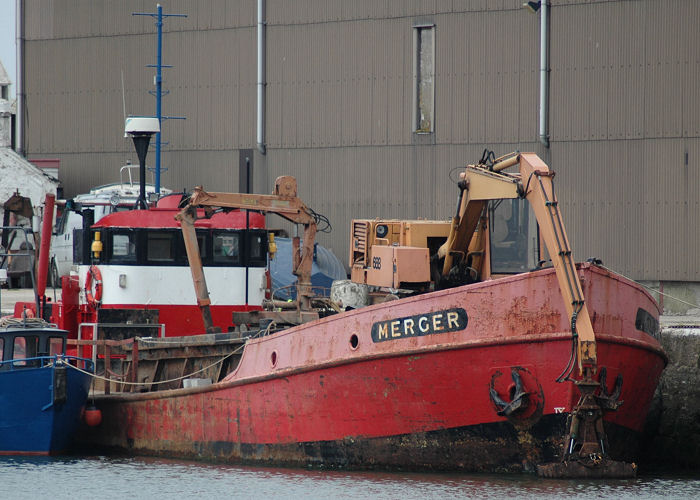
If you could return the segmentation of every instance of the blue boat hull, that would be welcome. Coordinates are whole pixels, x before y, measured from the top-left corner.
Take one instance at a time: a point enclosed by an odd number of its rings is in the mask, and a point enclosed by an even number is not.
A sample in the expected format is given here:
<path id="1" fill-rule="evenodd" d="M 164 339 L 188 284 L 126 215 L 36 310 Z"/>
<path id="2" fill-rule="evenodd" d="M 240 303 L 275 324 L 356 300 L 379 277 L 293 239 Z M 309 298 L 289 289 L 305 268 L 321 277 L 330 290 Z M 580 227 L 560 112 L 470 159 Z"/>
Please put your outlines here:
<path id="1" fill-rule="evenodd" d="M 0 454 L 16 454 L 43 455 L 60 453 L 70 448 L 84 410 L 92 377 L 69 367 L 46 366 L 4 371 L 0 372 Z"/>

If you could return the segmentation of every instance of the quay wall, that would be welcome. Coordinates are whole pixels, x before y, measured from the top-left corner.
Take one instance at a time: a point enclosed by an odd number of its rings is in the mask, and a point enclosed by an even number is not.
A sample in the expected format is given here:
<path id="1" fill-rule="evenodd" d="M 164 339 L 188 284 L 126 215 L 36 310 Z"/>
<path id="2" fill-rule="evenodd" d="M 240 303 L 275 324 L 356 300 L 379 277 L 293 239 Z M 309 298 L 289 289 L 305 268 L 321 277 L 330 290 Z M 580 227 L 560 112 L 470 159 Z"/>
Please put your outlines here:
<path id="1" fill-rule="evenodd" d="M 661 329 L 661 343 L 669 358 L 669 362 L 663 374 L 647 421 L 644 451 L 640 459 L 640 465 L 645 469 L 661 469 L 677 471 L 684 470 L 697 472 L 700 468 L 700 318 L 686 317 L 686 326 L 669 326 Z M 683 317 L 674 317 L 674 321 L 681 322 Z"/>
<path id="2" fill-rule="evenodd" d="M 646 425 L 644 451 L 640 459 L 642 469 L 653 470 L 663 469 L 675 471 L 684 470 L 697 472 L 700 468 L 700 283 L 688 281 L 644 281 L 639 283 L 648 289 L 662 308 L 660 338 L 661 343 L 670 361 L 662 375 Z"/>

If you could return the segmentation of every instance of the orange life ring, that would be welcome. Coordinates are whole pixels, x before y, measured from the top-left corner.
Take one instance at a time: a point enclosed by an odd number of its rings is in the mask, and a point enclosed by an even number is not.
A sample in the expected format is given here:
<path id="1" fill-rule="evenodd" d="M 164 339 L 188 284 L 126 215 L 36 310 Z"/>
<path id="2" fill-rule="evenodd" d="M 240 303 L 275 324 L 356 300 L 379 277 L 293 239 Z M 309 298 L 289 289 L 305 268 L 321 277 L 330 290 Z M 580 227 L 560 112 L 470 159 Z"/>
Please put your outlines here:
<path id="1" fill-rule="evenodd" d="M 101 273 L 98 267 L 93 264 L 89 269 L 86 277 L 85 286 L 86 300 L 91 307 L 96 308 L 100 303 L 102 296 L 102 278 Z M 92 288 L 93 280 L 94 279 L 95 290 L 93 295 Z"/>

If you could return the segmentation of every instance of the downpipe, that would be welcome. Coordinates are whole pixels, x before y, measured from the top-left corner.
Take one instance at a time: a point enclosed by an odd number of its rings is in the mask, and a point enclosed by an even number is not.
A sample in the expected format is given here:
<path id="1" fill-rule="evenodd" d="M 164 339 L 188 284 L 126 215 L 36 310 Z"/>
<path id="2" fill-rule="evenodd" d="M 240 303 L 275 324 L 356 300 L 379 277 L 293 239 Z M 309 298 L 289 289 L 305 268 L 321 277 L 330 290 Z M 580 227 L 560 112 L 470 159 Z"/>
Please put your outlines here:
<path id="1" fill-rule="evenodd" d="M 257 148 L 261 154 L 266 154 L 265 135 L 265 92 L 266 82 L 265 67 L 266 63 L 265 52 L 266 51 L 265 44 L 266 35 L 265 30 L 266 26 L 265 11 L 265 0 L 257 0 L 257 96 L 256 119 L 257 130 L 256 133 L 256 144 Z"/>
<path id="2" fill-rule="evenodd" d="M 540 91 L 539 114 L 539 141 L 547 148 L 549 148 L 548 116 L 549 106 L 549 83 L 548 79 L 549 71 L 549 46 L 548 42 L 549 36 L 549 8 L 548 1 L 544 0 L 541 4 L 540 13 Z"/>

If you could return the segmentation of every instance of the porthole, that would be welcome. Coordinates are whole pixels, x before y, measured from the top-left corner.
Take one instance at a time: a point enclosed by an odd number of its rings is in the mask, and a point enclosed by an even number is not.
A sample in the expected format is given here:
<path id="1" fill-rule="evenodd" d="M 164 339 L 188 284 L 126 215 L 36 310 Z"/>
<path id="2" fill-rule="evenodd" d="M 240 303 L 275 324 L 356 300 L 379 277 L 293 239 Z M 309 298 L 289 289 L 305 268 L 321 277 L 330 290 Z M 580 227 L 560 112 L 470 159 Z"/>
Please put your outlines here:
<path id="1" fill-rule="evenodd" d="M 359 344 L 359 339 L 357 335 L 356 334 L 352 334 L 350 338 L 350 345 L 353 350 L 357 349 Z"/>
<path id="2" fill-rule="evenodd" d="M 270 358 L 272 368 L 273 367 L 275 367 L 277 363 L 277 352 L 275 351 L 273 351 Z"/>

